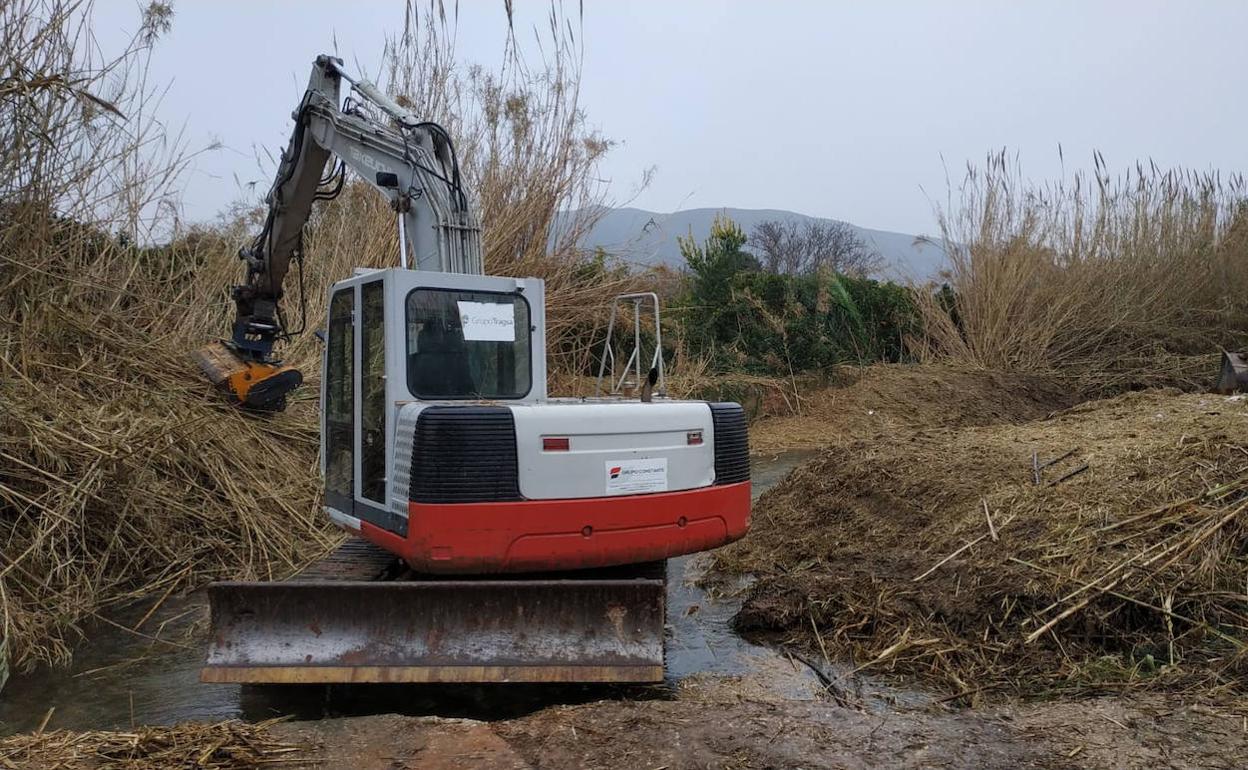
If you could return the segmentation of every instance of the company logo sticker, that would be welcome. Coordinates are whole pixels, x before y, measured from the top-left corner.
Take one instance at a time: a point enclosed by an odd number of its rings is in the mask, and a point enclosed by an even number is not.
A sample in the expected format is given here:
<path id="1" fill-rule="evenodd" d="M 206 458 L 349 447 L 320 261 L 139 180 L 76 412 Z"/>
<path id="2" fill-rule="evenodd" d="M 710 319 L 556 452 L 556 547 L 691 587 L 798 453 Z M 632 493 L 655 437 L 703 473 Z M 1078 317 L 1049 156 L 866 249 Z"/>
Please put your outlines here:
<path id="1" fill-rule="evenodd" d="M 667 458 L 644 458 L 625 460 L 609 460 L 604 463 L 606 495 L 638 494 L 667 491 Z"/>

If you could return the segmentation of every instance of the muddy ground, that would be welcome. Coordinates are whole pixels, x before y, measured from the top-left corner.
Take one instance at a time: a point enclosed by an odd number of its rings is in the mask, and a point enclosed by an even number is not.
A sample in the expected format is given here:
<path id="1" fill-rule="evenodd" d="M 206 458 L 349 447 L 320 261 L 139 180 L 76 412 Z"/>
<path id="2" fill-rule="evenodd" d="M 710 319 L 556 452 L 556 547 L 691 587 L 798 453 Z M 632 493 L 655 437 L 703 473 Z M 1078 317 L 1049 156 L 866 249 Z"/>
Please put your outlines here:
<path id="1" fill-rule="evenodd" d="M 283 724 L 275 729 L 281 738 L 309 746 L 310 767 L 340 767 L 358 770 L 397 770 L 409 768 L 770 768 L 1155 768 L 1160 767 L 1241 768 L 1248 737 L 1240 714 L 1174 700 L 1113 698 L 980 710 L 952 710 L 937 705 L 925 707 L 854 708 L 823 700 L 805 701 L 733 694 L 729 682 L 709 693 L 687 692 L 670 701 L 596 703 L 570 707 L 552 707 L 520 719 L 495 722 L 385 716 Z"/>
<path id="2" fill-rule="evenodd" d="M 684 674 L 655 689 L 581 691 L 573 697 L 527 688 L 523 696 L 493 689 L 439 710 L 444 691 L 354 688 L 349 716 L 336 716 L 331 708 L 310 715 L 273 699 L 258 713 L 241 713 L 251 720 L 287 713 L 295 718 L 266 728 L 270 738 L 298 748 L 281 756 L 281 766 L 359 770 L 421 768 L 625 768 L 632 770 L 695 768 L 1037 767 L 1066 768 L 1243 767 L 1248 755 L 1248 702 L 1225 695 L 1132 691 L 1053 699 L 997 697 L 972 707 L 918 680 L 881 679 L 847 659 L 823 658 L 805 647 L 736 648 L 711 638 L 728 631 L 744 585 L 720 583 L 732 596 L 673 593 L 683 605 L 673 606 L 669 661 L 680 659 Z M 897 436 L 938 426 L 970 426 L 1040 419 L 1070 405 L 1062 389 L 1036 380 L 1009 397 L 991 374 L 907 371 L 891 367 L 876 375 L 860 373 L 841 388 L 809 396 L 805 417 L 765 420 L 751 431 L 760 452 L 756 485 L 769 486 L 787 465 L 769 462 L 768 456 L 787 446 L 825 446 L 852 433 Z M 681 577 L 692 585 L 713 560 L 704 554 Z M 6 761 L 12 767 L 47 767 L 35 753 Z M 62 767 L 102 767 L 98 759 L 78 757 Z M 56 722 L 48 728 L 85 726 Z M 915 397 L 927 407 L 908 408 Z"/>

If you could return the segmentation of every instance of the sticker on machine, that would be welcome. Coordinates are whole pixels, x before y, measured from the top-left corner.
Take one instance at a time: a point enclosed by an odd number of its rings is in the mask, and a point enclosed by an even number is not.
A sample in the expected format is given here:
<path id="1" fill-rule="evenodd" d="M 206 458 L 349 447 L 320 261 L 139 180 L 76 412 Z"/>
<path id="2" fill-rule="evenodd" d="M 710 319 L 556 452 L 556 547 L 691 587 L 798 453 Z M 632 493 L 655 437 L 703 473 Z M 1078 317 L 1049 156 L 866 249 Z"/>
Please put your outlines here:
<path id="1" fill-rule="evenodd" d="M 499 341 L 512 342 L 516 341 L 515 311 L 512 303 L 478 302 L 462 300 L 457 302 L 463 336 L 465 341 Z"/>
<path id="2" fill-rule="evenodd" d="M 635 494 L 666 491 L 668 487 L 667 478 L 667 458 L 653 458 L 649 459 L 611 460 L 605 461 L 606 483 L 606 495 Z"/>

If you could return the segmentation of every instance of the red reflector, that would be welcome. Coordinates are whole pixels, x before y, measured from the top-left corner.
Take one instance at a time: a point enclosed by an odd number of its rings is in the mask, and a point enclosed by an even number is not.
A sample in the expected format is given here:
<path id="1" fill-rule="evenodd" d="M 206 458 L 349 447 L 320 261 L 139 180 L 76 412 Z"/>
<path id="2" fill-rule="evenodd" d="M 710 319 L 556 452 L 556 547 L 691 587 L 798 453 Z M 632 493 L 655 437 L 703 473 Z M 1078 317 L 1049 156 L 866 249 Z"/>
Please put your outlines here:
<path id="1" fill-rule="evenodd" d="M 701 445 L 703 442 L 702 431 L 691 431 L 687 433 L 687 445 Z"/>
<path id="2" fill-rule="evenodd" d="M 568 437 L 543 437 L 543 451 L 568 451 L 570 448 L 570 442 Z"/>

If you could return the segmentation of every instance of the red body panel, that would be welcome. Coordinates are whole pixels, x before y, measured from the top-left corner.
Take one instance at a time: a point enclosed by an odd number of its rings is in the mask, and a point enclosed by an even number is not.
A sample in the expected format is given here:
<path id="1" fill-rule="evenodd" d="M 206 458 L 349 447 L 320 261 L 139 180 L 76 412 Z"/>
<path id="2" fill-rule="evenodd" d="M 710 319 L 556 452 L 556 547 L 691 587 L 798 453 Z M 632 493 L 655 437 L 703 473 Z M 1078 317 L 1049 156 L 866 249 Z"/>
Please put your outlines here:
<path id="1" fill-rule="evenodd" d="M 659 560 L 713 548 L 737 540 L 748 531 L 750 514 L 750 481 L 676 492 L 583 499 L 453 504 L 409 503 L 408 537 L 404 538 L 363 521 L 360 536 L 396 554 L 421 573 L 481 573 L 551 571 L 599 567 Z"/>

